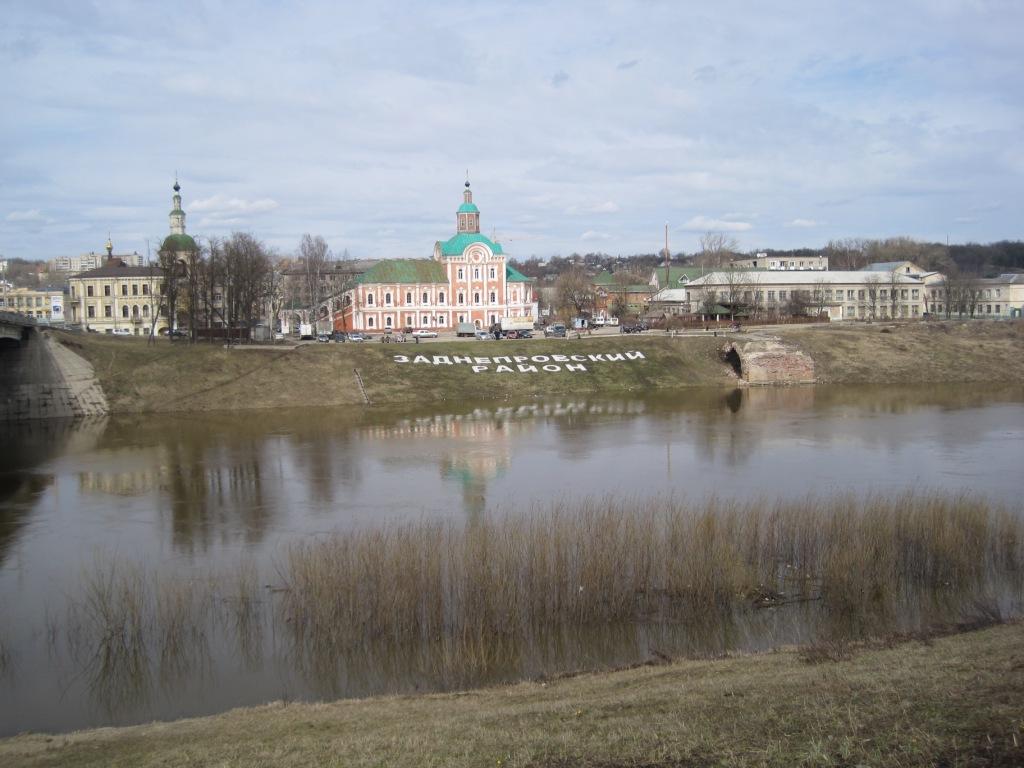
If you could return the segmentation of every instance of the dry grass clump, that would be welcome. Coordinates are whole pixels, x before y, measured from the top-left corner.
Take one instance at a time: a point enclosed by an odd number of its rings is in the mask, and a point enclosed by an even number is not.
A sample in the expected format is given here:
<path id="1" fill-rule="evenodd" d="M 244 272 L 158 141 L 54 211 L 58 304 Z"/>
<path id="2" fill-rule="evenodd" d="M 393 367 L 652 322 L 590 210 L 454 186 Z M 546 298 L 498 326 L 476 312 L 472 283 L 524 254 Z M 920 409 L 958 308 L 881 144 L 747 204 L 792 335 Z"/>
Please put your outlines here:
<path id="1" fill-rule="evenodd" d="M 845 615 L 885 603 L 906 588 L 967 589 L 994 573 L 1019 575 L 1022 556 L 1022 518 L 975 496 L 907 493 L 893 496 L 806 498 L 797 501 L 739 502 L 713 499 L 694 505 L 675 500 L 587 500 L 575 505 L 558 504 L 523 516 L 508 515 L 466 525 L 430 523 L 400 524 L 341 534 L 291 548 L 281 573 L 288 586 L 282 606 L 288 623 L 304 645 L 338 648 L 379 641 L 435 641 L 445 638 L 530 637 L 541 627 L 655 620 L 691 621 L 712 610 L 798 599 L 820 599 L 827 610 Z"/>

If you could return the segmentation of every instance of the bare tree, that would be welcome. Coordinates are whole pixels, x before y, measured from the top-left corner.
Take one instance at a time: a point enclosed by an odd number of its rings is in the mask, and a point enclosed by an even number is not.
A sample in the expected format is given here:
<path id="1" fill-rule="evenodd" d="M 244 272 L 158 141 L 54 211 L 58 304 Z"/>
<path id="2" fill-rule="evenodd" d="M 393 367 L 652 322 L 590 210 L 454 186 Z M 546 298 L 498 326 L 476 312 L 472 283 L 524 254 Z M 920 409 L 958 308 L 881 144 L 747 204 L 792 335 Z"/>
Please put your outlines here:
<path id="1" fill-rule="evenodd" d="M 178 257 L 178 253 L 169 249 L 161 248 L 157 255 L 157 267 L 163 275 L 163 280 L 161 284 L 161 308 L 165 310 L 168 321 L 168 330 L 169 338 L 173 338 L 172 332 L 177 329 L 177 313 L 183 282 L 183 269 Z"/>
<path id="2" fill-rule="evenodd" d="M 589 314 L 594 305 L 595 296 L 593 283 L 581 267 L 573 267 L 556 278 L 555 287 L 556 301 L 560 307 L 568 308 L 575 312 L 575 317 L 581 317 Z"/>
<path id="3" fill-rule="evenodd" d="M 752 286 L 749 272 L 745 270 L 739 270 L 728 268 L 723 271 L 725 288 L 721 302 L 730 309 L 730 319 L 735 320 L 738 311 L 752 303 Z"/>
<path id="4" fill-rule="evenodd" d="M 250 234 L 235 232 L 223 245 L 224 257 L 223 261 L 224 287 L 223 298 L 229 336 L 233 330 L 240 336 L 243 328 L 251 330 L 261 316 L 267 289 L 267 274 L 271 269 L 270 258 L 264 245 Z"/>
<path id="5" fill-rule="evenodd" d="M 301 263 L 303 278 L 304 305 L 311 323 L 316 320 L 320 306 L 328 296 L 327 282 L 333 257 L 329 247 L 322 236 L 314 237 L 307 233 L 302 236 L 297 255 Z"/>
<path id="6" fill-rule="evenodd" d="M 831 288 L 831 284 L 822 277 L 814 282 L 812 292 L 812 299 L 816 317 L 819 317 L 824 313 L 826 308 L 830 304 Z"/>
<path id="7" fill-rule="evenodd" d="M 898 316 L 898 309 L 900 298 L 900 274 L 897 269 L 893 269 L 888 274 L 887 284 L 888 288 L 888 297 L 890 309 L 890 318 L 895 320 Z"/>
<path id="8" fill-rule="evenodd" d="M 699 239 L 700 251 L 694 259 L 698 265 L 717 269 L 726 266 L 738 249 L 738 240 L 721 232 L 707 232 Z"/>
<path id="9" fill-rule="evenodd" d="M 866 305 L 871 319 L 876 319 L 879 305 L 880 295 L 882 280 L 878 273 L 869 273 L 864 281 L 864 289 L 866 292 Z"/>

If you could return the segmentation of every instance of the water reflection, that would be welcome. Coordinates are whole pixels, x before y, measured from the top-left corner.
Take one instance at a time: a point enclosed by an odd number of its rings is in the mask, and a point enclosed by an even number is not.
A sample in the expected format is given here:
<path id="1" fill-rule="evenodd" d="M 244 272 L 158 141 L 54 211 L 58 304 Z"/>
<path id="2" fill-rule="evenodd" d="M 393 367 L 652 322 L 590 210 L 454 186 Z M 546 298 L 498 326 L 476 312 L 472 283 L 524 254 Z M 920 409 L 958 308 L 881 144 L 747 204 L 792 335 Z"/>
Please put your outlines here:
<path id="1" fill-rule="evenodd" d="M 5 620 L 0 639 L 11 651 L 0 709 L 2 728 L 69 727 L 213 711 L 274 698 L 444 688 L 551 674 L 570 668 L 637 663 L 663 653 L 697 655 L 807 641 L 830 631 L 850 635 L 957 621 L 977 604 L 1000 603 L 1008 614 L 1021 608 L 996 590 L 961 595 L 933 594 L 857 615 L 822 615 L 815 600 L 692 623 L 642 622 L 627 626 L 557 628 L 498 643 L 447 639 L 406 645 L 381 643 L 314 653 L 272 616 L 280 596 L 267 589 L 289 544 L 336 531 L 357 530 L 392 521 L 487 521 L 492 510 L 525 511 L 540 501 L 606 494 L 771 497 L 838 490 L 899 492 L 909 487 L 979 491 L 1019 509 L 1021 441 L 1024 437 L 1024 388 L 794 387 L 775 389 L 698 390 L 631 398 L 565 397 L 526 403 L 462 403 L 434 411 L 410 406 L 115 418 L 76 425 L 47 422 L 0 426 L 0 606 Z M 255 565 L 242 584 L 214 589 L 204 608 L 181 608 L 202 618 L 170 645 L 154 634 L 141 646 L 108 647 L 65 637 L 63 602 L 96 551 L 124 554 L 185 578 L 246 555 Z"/>

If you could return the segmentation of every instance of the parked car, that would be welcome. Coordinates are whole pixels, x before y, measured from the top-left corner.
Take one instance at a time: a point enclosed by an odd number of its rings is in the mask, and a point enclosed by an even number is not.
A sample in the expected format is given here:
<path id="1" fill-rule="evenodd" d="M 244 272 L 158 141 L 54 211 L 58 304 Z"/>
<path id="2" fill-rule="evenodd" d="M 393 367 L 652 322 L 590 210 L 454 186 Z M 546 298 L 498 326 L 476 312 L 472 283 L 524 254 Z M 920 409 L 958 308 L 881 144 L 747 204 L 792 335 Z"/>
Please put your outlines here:
<path id="1" fill-rule="evenodd" d="M 319 343 L 328 343 L 332 340 L 331 338 L 331 334 L 327 333 L 321 333 L 317 335 L 316 340 Z"/>
<path id="2" fill-rule="evenodd" d="M 489 332 L 481 329 L 477 329 L 474 334 L 476 339 L 481 340 L 491 340 L 492 336 Z"/>
<path id="3" fill-rule="evenodd" d="M 356 343 L 363 342 L 367 339 L 362 333 L 356 332 L 350 332 L 347 337 L 347 341 Z"/>
<path id="4" fill-rule="evenodd" d="M 544 337 L 555 337 L 566 338 L 566 326 L 560 323 L 556 323 L 546 327 L 544 331 Z"/>
<path id="5" fill-rule="evenodd" d="M 411 332 L 411 336 L 414 338 L 434 338 L 438 337 L 438 333 L 435 331 L 427 329 L 417 329 Z"/>
<path id="6" fill-rule="evenodd" d="M 332 340 L 336 343 L 342 343 L 346 341 L 347 335 L 344 331 L 334 331 L 332 334 Z"/>
<path id="7" fill-rule="evenodd" d="M 129 336 L 133 335 L 131 330 L 126 328 L 116 328 L 112 330 L 112 334 L 116 336 Z"/>
<path id="8" fill-rule="evenodd" d="M 276 332 L 274 335 L 274 340 L 277 341 L 284 341 L 285 339 L 285 335 L 281 332 Z"/>

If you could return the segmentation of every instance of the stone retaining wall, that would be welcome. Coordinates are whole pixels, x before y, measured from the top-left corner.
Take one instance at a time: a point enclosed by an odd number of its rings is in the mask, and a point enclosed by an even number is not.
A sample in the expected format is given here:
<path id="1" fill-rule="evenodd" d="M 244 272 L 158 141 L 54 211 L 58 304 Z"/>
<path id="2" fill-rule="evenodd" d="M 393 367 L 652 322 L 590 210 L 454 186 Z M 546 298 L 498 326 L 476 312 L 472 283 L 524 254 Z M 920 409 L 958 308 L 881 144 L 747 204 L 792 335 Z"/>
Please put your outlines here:
<path id="1" fill-rule="evenodd" d="M 741 342 L 730 342 L 722 348 L 723 359 L 733 351 L 739 358 L 741 380 L 750 384 L 783 384 L 814 383 L 816 379 L 813 359 L 793 345 L 776 340 L 759 340 Z"/>

